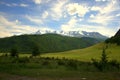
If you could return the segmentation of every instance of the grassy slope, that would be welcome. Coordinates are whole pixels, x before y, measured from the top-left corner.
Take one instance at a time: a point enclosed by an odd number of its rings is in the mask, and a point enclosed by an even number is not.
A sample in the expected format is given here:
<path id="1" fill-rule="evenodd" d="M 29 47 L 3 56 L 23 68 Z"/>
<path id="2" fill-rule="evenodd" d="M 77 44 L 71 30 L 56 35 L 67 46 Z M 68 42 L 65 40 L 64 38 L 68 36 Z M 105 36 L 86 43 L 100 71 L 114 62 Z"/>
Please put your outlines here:
<path id="1" fill-rule="evenodd" d="M 93 58 L 98 59 L 101 57 L 102 50 L 105 45 L 104 43 L 102 43 L 95 45 L 84 49 L 80 49 L 74 50 L 63 52 L 56 53 L 44 54 L 41 56 L 46 57 L 56 57 L 60 58 L 64 57 L 68 58 L 77 59 L 83 61 L 90 61 L 92 57 Z M 116 46 L 115 44 L 108 44 L 108 47 L 107 52 L 106 52 L 110 60 L 111 59 L 118 59 L 116 60 L 120 61 L 120 46 Z"/>

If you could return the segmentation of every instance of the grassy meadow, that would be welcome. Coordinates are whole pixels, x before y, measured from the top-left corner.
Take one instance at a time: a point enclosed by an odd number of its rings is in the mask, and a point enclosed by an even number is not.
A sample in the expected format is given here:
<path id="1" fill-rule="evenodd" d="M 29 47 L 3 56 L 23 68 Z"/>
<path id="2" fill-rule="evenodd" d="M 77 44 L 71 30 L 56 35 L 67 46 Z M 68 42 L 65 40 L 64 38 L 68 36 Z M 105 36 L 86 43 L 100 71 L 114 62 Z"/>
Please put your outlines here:
<path id="1" fill-rule="evenodd" d="M 6 55 L 3 53 L 0 54 L 0 80 L 120 80 L 120 70 L 115 67 L 108 66 L 103 70 L 101 71 L 94 66 L 91 61 L 91 58 L 98 59 L 98 61 L 101 57 L 103 47 L 107 46 L 106 45 L 107 44 L 101 43 L 84 49 L 80 49 L 63 52 L 56 53 L 52 53 L 42 54 L 39 56 L 33 57 L 29 57 L 32 55 L 28 54 L 19 54 L 19 57 L 10 57 L 8 53 L 8 55 Z M 115 59 L 120 62 L 120 46 L 118 46 L 114 44 L 108 44 L 107 47 L 106 52 L 107 55 L 109 60 L 114 59 Z"/>
<path id="2" fill-rule="evenodd" d="M 109 60 L 114 59 L 115 59 L 120 62 L 120 46 L 118 46 L 115 44 L 109 44 L 102 43 L 95 45 L 87 48 L 74 50 L 64 52 L 54 53 L 44 54 L 40 56 L 45 57 L 57 57 L 55 58 L 59 57 L 57 58 L 63 58 L 64 57 L 70 59 L 77 59 L 77 60 L 90 62 L 91 60 L 91 58 L 100 59 L 102 52 L 103 48 L 106 46 L 107 46 L 106 53 L 108 57 Z"/>

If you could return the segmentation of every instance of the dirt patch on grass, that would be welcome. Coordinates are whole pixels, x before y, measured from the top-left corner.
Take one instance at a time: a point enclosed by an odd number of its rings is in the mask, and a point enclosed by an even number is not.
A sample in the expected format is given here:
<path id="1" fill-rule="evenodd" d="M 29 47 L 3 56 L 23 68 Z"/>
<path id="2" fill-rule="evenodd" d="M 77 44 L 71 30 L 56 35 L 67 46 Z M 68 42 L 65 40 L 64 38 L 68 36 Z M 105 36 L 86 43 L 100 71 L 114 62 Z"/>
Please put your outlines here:
<path id="1" fill-rule="evenodd" d="M 95 74 L 91 75 L 89 74 L 85 77 L 79 77 L 81 76 L 75 77 L 61 77 L 63 78 L 57 77 L 45 77 L 39 76 L 35 77 L 25 76 L 16 75 L 5 73 L 0 73 L 0 80 L 120 80 L 120 75 L 119 77 L 120 73 L 111 73 L 107 74 L 106 72 L 106 74 L 102 73 L 100 75 L 100 73 L 96 75 Z"/>
<path id="2" fill-rule="evenodd" d="M 15 75 L 4 73 L 0 73 L 0 80 L 86 80 L 86 78 L 49 78 L 45 77 L 47 78 L 43 77 L 39 77 L 37 78 L 33 77 L 35 78 L 31 77 L 23 76 Z"/>

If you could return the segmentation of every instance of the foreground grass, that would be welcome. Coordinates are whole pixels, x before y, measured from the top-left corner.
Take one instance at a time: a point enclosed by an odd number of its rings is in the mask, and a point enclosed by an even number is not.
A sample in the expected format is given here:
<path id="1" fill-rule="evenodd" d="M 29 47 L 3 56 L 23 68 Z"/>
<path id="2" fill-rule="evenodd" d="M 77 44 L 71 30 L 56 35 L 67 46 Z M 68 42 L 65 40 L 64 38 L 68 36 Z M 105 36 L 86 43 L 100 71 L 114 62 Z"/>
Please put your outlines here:
<path id="1" fill-rule="evenodd" d="M 101 43 L 84 49 L 80 49 L 68 51 L 64 52 L 54 53 L 43 54 L 42 57 L 54 57 L 63 58 L 63 57 L 71 59 L 76 59 L 82 61 L 87 61 L 87 62 L 91 61 L 91 58 L 100 59 L 102 52 L 103 47 L 105 47 L 106 45 L 105 43 Z M 114 59 L 115 59 L 120 62 L 120 53 L 119 55 L 120 51 L 120 46 L 118 46 L 115 44 L 107 44 L 107 46 L 108 47 L 106 51 L 107 54 L 109 58 L 109 60 Z"/>
<path id="2" fill-rule="evenodd" d="M 37 77 L 26 76 L 24 75 L 25 76 L 20 75 L 10 74 L 6 73 L 8 74 L 4 73 L 0 73 L 0 80 L 120 80 L 120 76 L 119 78 L 120 73 L 110 72 L 112 73 L 104 72 L 106 73 L 96 72 L 92 73 L 94 72 L 90 72 L 84 73 L 86 72 L 82 73 L 84 72 L 80 73 L 82 72 L 76 73 L 76 72 L 72 74 L 76 74 L 76 76 L 72 77 L 74 76 L 69 75 L 69 77 L 64 77 L 66 76 L 62 77 L 56 77 L 58 76 L 54 77 L 42 76 L 41 75 Z M 52 73 L 53 71 L 50 72 L 53 74 L 54 74 L 56 73 Z"/>
<path id="3" fill-rule="evenodd" d="M 105 72 L 107 73 L 96 72 L 92 73 L 92 72 L 85 73 L 81 73 L 80 71 L 79 76 L 71 77 L 73 76 L 65 77 L 54 77 L 42 76 L 36 77 L 26 76 L 16 75 L 12 74 L 0 73 L 0 80 L 120 80 L 120 76 L 119 78 L 120 73 L 117 73 L 113 72 L 109 73 Z"/>
<path id="4" fill-rule="evenodd" d="M 60 60 L 62 59 L 46 58 L 32 58 L 24 57 L 16 58 L 1 56 L 0 59 L 0 80 L 120 80 L 120 73 L 118 69 L 114 69 L 113 67 L 107 70 L 105 70 L 102 72 L 101 72 L 94 67 L 90 62 L 83 62 L 75 60 L 64 59 Z"/>

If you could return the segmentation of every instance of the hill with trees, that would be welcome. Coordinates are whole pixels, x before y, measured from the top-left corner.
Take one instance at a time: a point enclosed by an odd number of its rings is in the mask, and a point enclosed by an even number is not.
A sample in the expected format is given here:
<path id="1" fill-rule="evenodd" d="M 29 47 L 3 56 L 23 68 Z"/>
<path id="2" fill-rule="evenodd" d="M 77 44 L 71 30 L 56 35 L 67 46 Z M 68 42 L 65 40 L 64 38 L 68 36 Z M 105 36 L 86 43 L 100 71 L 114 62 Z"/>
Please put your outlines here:
<path id="1" fill-rule="evenodd" d="M 80 38 L 79 38 L 64 36 L 63 36 L 56 34 L 44 34 L 42 35 L 26 35 L 14 36 L 5 38 L 1 38 L 0 41 L 0 52 L 11 52 L 9 51 L 13 48 L 15 48 L 21 53 L 31 53 L 32 51 L 35 46 L 38 46 L 40 53 L 44 53 L 57 52 L 65 51 L 75 49 L 85 48 L 93 45 L 101 41 L 93 38 L 84 37 Z"/>
<path id="2" fill-rule="evenodd" d="M 120 28 L 117 33 L 112 37 L 110 38 L 105 41 L 107 43 L 114 43 L 118 45 L 120 45 Z"/>

